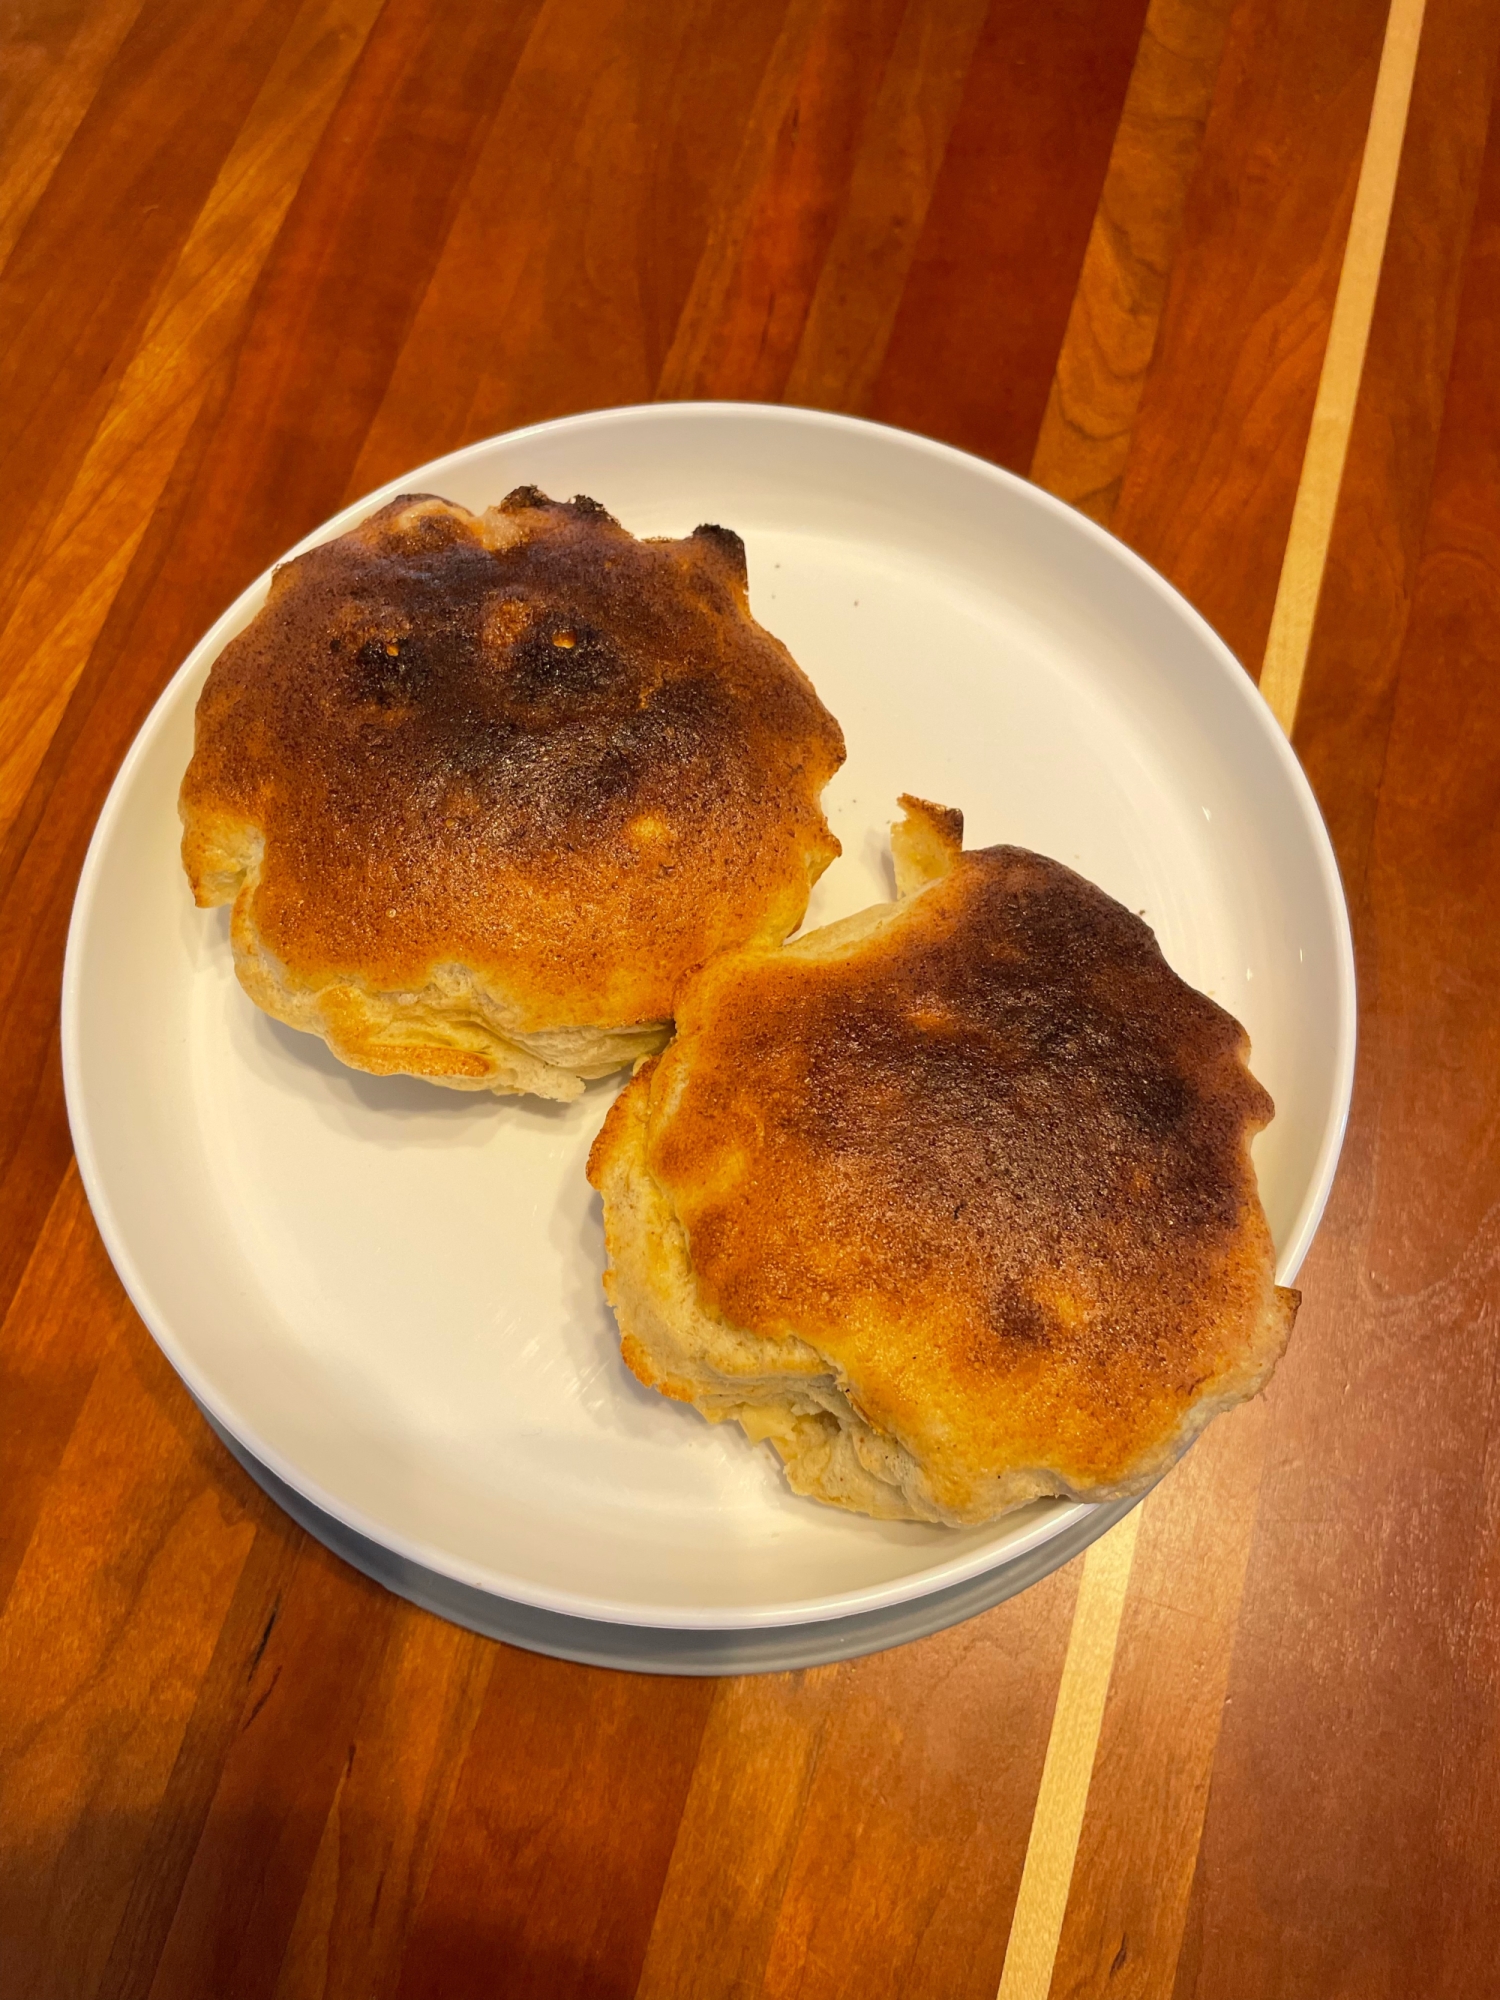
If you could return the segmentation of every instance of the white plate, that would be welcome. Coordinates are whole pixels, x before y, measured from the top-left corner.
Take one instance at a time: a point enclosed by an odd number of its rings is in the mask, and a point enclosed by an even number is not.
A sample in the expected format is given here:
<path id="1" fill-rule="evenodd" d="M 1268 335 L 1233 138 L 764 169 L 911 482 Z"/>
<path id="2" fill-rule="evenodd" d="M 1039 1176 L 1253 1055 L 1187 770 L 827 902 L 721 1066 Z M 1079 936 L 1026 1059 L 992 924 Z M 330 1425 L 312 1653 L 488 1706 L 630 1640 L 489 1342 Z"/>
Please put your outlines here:
<path id="1" fill-rule="evenodd" d="M 640 1388 L 623 1368 L 599 1285 L 603 1234 L 582 1164 L 615 1085 L 595 1085 L 572 1107 L 447 1093 L 411 1079 L 367 1079 L 257 1012 L 233 981 L 224 912 L 196 913 L 177 859 L 176 789 L 190 752 L 193 708 L 211 661 L 264 602 L 264 576 L 227 612 L 186 661 L 141 731 L 107 799 L 82 876 L 69 940 L 63 1015 L 68 1102 L 80 1168 L 105 1241 L 136 1306 L 194 1395 L 262 1467 L 348 1530 L 437 1576 L 563 1617 L 681 1630 L 768 1628 L 874 1613 L 960 1584 L 1078 1532 L 1089 1510 L 1048 1502 L 976 1531 L 876 1523 L 792 1497 L 770 1452 Z M 970 845 L 1015 841 L 1067 861 L 1149 919 L 1175 968 L 1242 1018 L 1279 1114 L 1255 1153 L 1284 1279 L 1300 1264 L 1331 1184 L 1351 1089 L 1355 994 L 1347 916 L 1329 843 L 1306 780 L 1249 680 L 1200 618 L 1154 572 L 1082 517 L 994 467 L 929 441 L 852 420 L 768 406 L 662 405 L 572 418 L 466 448 L 357 503 L 299 547 L 336 535 L 397 492 L 431 490 L 480 509 L 519 484 L 596 496 L 638 534 L 680 534 L 717 520 L 745 536 L 755 614 L 788 644 L 846 730 L 849 756 L 826 801 L 845 852 L 816 890 L 809 925 L 890 895 L 886 829 L 903 789 L 963 807 Z"/>
<path id="2" fill-rule="evenodd" d="M 416 1564 L 323 1513 L 257 1461 L 236 1438 L 209 1416 L 207 1420 L 242 1466 L 288 1514 L 345 1561 L 396 1594 L 452 1622 L 504 1642 L 579 1663 L 660 1674 L 700 1676 L 788 1671 L 861 1656 L 924 1637 L 970 1618 L 1020 1592 L 1084 1550 L 1138 1503 L 1132 1500 L 1078 1510 L 1078 1517 L 1045 1541 L 962 1582 L 871 1611 L 793 1624 L 689 1629 L 595 1621 L 548 1611 L 469 1586 Z"/>

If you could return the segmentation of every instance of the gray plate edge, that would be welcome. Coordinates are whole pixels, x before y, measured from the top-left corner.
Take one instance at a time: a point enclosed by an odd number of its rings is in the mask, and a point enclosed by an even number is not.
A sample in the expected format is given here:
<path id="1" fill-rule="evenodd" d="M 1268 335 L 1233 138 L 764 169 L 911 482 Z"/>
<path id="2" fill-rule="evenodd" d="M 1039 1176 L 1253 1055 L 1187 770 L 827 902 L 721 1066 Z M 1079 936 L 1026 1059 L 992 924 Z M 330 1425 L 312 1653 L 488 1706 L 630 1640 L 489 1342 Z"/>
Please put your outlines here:
<path id="1" fill-rule="evenodd" d="M 790 1671 L 873 1654 L 945 1630 L 1001 1603 L 1049 1575 L 1101 1537 L 1145 1496 L 1136 1496 L 1095 1507 L 1084 1518 L 1037 1547 L 961 1583 L 898 1605 L 838 1618 L 785 1626 L 702 1630 L 636 1626 L 567 1616 L 510 1600 L 451 1579 L 401 1557 L 320 1510 L 266 1467 L 199 1405 L 200 1413 L 236 1461 L 282 1510 L 325 1547 L 367 1577 L 416 1606 L 478 1634 L 534 1652 L 589 1666 L 663 1675 L 708 1676 Z"/>

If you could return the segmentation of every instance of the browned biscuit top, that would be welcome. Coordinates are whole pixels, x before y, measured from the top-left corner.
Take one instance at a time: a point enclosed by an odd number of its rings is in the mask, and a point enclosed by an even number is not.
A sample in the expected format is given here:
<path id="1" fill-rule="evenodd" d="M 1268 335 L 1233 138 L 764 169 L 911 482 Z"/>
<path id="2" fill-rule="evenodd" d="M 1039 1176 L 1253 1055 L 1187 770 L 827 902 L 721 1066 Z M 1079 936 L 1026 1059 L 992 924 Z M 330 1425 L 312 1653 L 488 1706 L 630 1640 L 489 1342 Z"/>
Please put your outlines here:
<path id="1" fill-rule="evenodd" d="M 1273 1257 L 1248 1147 L 1273 1105 L 1245 1066 L 1246 1036 L 1233 1018 L 1170 971 L 1147 925 L 1066 867 L 1020 848 L 999 847 L 961 855 L 950 873 L 857 940 L 735 955 L 711 965 L 679 1003 L 678 1038 L 651 1071 L 648 1164 L 684 1224 L 701 1299 L 731 1324 L 773 1339 L 796 1334 L 837 1363 L 858 1411 L 917 1450 L 940 1492 L 1002 1467 L 1049 1466 L 1082 1487 L 1130 1476 L 1179 1429 L 1189 1404 L 1284 1340 L 1291 1295 L 1274 1293 Z"/>
<path id="2" fill-rule="evenodd" d="M 682 975 L 722 946 L 783 937 L 800 921 L 811 882 L 837 850 L 817 800 L 844 753 L 840 730 L 786 650 L 749 616 L 743 546 L 729 530 L 706 526 L 680 541 L 637 541 L 591 500 L 556 503 L 523 488 L 483 517 L 427 496 L 403 496 L 349 534 L 281 567 L 264 610 L 216 661 L 199 704 L 195 754 L 183 785 L 184 858 L 201 894 L 238 824 L 265 836 L 253 914 L 262 941 L 296 980 L 312 985 L 350 974 L 378 988 L 420 988 L 436 964 L 464 964 L 504 987 L 521 1009 L 521 1027 L 663 1019 Z"/>

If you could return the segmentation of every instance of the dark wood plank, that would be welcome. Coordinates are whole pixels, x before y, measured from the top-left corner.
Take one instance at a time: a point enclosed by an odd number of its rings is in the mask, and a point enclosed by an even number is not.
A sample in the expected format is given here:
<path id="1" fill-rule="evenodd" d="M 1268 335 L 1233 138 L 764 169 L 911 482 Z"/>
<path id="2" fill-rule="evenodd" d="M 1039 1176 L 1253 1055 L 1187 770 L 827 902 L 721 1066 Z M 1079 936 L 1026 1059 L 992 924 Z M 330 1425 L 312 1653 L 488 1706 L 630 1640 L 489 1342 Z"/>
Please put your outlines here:
<path id="1" fill-rule="evenodd" d="M 0 1920 L 6 1986 L 15 1994 L 79 1995 L 93 1992 L 106 1960 L 214 1645 L 254 1534 L 139 1381 L 124 1345 L 114 1342 L 93 1379 L 0 1616 Z M 105 1287 L 98 1308 L 113 1316 L 119 1305 Z"/>
<path id="2" fill-rule="evenodd" d="M 229 0 L 209 11 L 188 0 L 149 0 L 131 26 L 0 273 L 0 462 L 9 499 L 0 527 L 0 615 L 5 615 L 29 557 L 67 486 L 147 316 L 155 289 L 172 266 L 288 28 L 296 0 Z"/>
<path id="3" fill-rule="evenodd" d="M 582 1668 L 497 1647 L 482 1710 L 423 1902 L 410 1932 L 398 1990 L 402 2000 L 485 2000 L 498 1989 L 539 2000 L 611 2000 L 633 1995 L 714 1687 L 712 1681 L 660 1679 Z"/>
<path id="4" fill-rule="evenodd" d="M 7 899 L 0 950 L 0 1010 L 13 1056 L 0 1085 L 0 1190 L 10 1225 L 0 1238 L 0 1303 L 8 1299 L 68 1158 L 55 1022 L 67 908 L 91 820 L 135 722 L 85 733 L 101 754 L 71 816 L 50 809 L 56 773 L 68 768 L 67 752 L 92 705 L 84 703 L 58 739 L 88 646 L 128 580 L 127 606 L 142 596 L 143 575 L 127 576 L 185 428 L 228 347 L 230 330 L 264 252 L 254 224 L 286 209 L 286 172 L 304 150 L 342 53 L 360 8 L 305 0 L 300 13 L 247 62 L 239 17 L 224 16 L 224 46 L 197 67 L 203 88 L 217 89 L 217 59 L 237 68 L 227 107 L 243 113 L 240 131 L 207 120 L 200 136 L 163 121 L 164 154 L 155 169 L 170 192 L 170 231 L 77 233 L 78 216 L 114 217 L 121 176 L 111 148 L 146 119 L 155 89 L 185 90 L 179 63 L 193 54 L 155 36 L 129 37 L 25 234 L 4 284 L 30 311 L 67 313 L 98 289 L 93 263 L 121 244 L 119 285 L 134 271 L 131 298 L 144 344 L 132 355 L 125 323 L 113 348 L 107 316 L 62 374 L 46 340 L 12 349 L 15 406 L 53 394 L 43 493 L 28 527 L 24 504 L 6 515 L 32 560 L 1 609 L 0 900 Z M 263 102 L 279 79 L 295 108 L 287 118 Z M 155 666 L 156 681 L 125 702 L 137 720 L 164 671 Z M 150 548 L 157 563 L 166 538 L 159 524 Z M 155 184 L 149 177 L 131 195 L 143 200 Z M 219 180 L 206 192 L 203 178 L 215 167 Z M 113 675 L 117 696 L 129 678 Z"/>
<path id="5" fill-rule="evenodd" d="M 770 1683 L 730 1683 L 719 1694 L 706 1734 L 639 1988 L 642 2000 L 757 1992 L 814 2000 L 847 1992 L 851 1966 L 870 1995 L 988 1996 L 997 1988 L 1076 1590 L 1076 1566 L 955 1631 L 863 1661 Z"/>
<path id="6" fill-rule="evenodd" d="M 1177 584 L 1253 671 L 1263 651 L 1312 412 L 1378 67 L 1386 9 L 1372 0 L 1335 0 L 1313 9 L 1292 0 L 1241 0 L 1234 13 L 1168 294 L 1157 351 L 1131 442 L 1113 529 Z"/>
<path id="7" fill-rule="evenodd" d="M 998 1986 L 1077 1585 L 1077 1564 L 978 1621 L 858 1665 L 842 1688 L 800 1826 L 765 1974 L 766 1993 L 815 2000 L 842 1994 L 856 1963 L 861 1987 L 874 1995 L 986 2000 Z"/>
<path id="8" fill-rule="evenodd" d="M 934 435 L 1024 472 L 1032 456 L 1145 18 L 1144 0 L 1065 0 L 1041 10 L 1018 0 L 995 0 L 986 23 L 868 412 L 884 421 Z"/>
<path id="9" fill-rule="evenodd" d="M 29 0 L 8 9 L 0 58 L 0 270 L 93 99 L 101 80 L 140 9 L 141 0 Z"/>
<path id="10" fill-rule="evenodd" d="M 976 40 L 988 14 L 987 0 L 914 0 L 907 9 L 853 159 L 846 201 L 821 265 L 783 394 L 792 403 L 865 412 L 870 406 L 958 111 L 970 78 Z"/>
<path id="11" fill-rule="evenodd" d="M 405 1606 L 398 1606 L 390 1640 L 381 1657 L 310 1872 L 276 1987 L 275 2000 L 338 1994 L 385 2000 L 397 1990 L 408 1932 L 423 1901 L 499 1648 Z"/>
<path id="12" fill-rule="evenodd" d="M 1345 768 L 1322 730 L 1365 700 L 1364 675 L 1394 676 L 1373 812 L 1346 811 L 1363 984 L 1361 1081 L 1339 1195 L 1309 1267 L 1327 1302 L 1284 1379 L 1204 1843 L 1193 1936 L 1178 1991 L 1477 1995 L 1493 1989 L 1495 1888 L 1491 1826 L 1500 1784 L 1492 1691 L 1497 1626 L 1492 1564 L 1497 1428 L 1493 1319 L 1499 1186 L 1495 1140 L 1497 932 L 1491 914 L 1500 872 L 1500 714 L 1496 708 L 1500 549 L 1500 422 L 1492 363 L 1500 324 L 1500 124 L 1493 107 L 1435 463 L 1422 417 L 1435 410 L 1434 384 L 1415 390 L 1395 449 L 1376 409 L 1360 437 L 1361 462 L 1340 527 L 1342 574 L 1364 546 L 1386 610 L 1387 648 L 1368 654 L 1325 614 L 1314 637 L 1314 702 L 1299 730 L 1312 767 L 1337 796 Z M 1447 136 L 1424 172 L 1457 186 L 1457 227 L 1427 240 L 1428 306 L 1413 325 L 1410 292 L 1389 291 L 1377 328 L 1377 384 L 1418 344 L 1425 367 L 1443 368 L 1449 260 L 1462 245 L 1463 190 L 1484 124 L 1467 67 L 1492 61 L 1494 27 L 1475 24 L 1466 46 L 1447 44 Z M 1418 558 L 1408 566 L 1412 518 L 1426 512 Z M 1369 767 L 1365 752 L 1347 766 L 1355 788 Z"/>
<path id="13" fill-rule="evenodd" d="M 0 835 L 11 826 L 199 410 L 209 381 L 239 336 L 252 287 L 382 0 L 303 0 L 168 275 L 156 289 L 148 321 L 104 409 L 65 495 L 49 512 L 25 579 L 0 627 Z"/>
<path id="14" fill-rule="evenodd" d="M 672 1859 L 656 1909 L 636 2000 L 697 2000 L 697 1996 L 760 1991 L 815 1771 L 838 1704 L 844 1668 L 829 1666 L 803 1672 L 729 1680 L 716 1689 L 677 1833 Z"/>
<path id="15" fill-rule="evenodd" d="M 1349 1245 L 1327 1254 L 1346 1191 L 1343 1185 L 1302 1280 L 1306 1300 L 1291 1354 L 1260 1404 L 1217 1425 L 1147 1506 L 1100 1749 L 1100 1780 L 1092 1790 L 1057 1967 L 1056 1991 L 1072 1995 L 1148 1995 L 1170 1990 L 1185 1929 L 1266 1452 L 1278 1446 L 1288 1385 L 1320 1363 L 1333 1324 L 1348 1311 Z M 1351 891 L 1364 871 L 1355 825 L 1374 806 L 1380 749 L 1366 736 L 1389 694 L 1421 532 L 1457 304 L 1457 288 L 1483 140 L 1500 14 L 1490 0 L 1432 0 L 1422 46 L 1379 310 L 1298 738 L 1336 835 Z"/>
<path id="16" fill-rule="evenodd" d="M 273 1992 L 330 1812 L 357 1754 L 356 1725 L 398 1619 L 397 1605 L 387 1594 L 308 1541 L 303 1543 L 241 1680 L 232 1728 L 222 1742 L 215 1787 L 161 1950 L 150 1990 L 167 1995 L 209 1993 L 229 1999 Z"/>
<path id="17" fill-rule="evenodd" d="M 1461 288 L 1496 73 L 1500 10 L 1492 0 L 1429 0 L 1391 229 L 1343 487 L 1297 719 L 1295 742 L 1329 824 L 1350 898 L 1361 896 L 1392 717 L 1398 667 L 1426 532 L 1432 477 L 1447 398 Z"/>
<path id="18" fill-rule="evenodd" d="M 1107 526 L 1112 517 L 1149 368 L 1152 362 L 1231 18 L 1233 0 L 1153 0 L 1145 24 L 1029 473 L 1031 479 Z"/>
<path id="19" fill-rule="evenodd" d="M 544 12 L 500 111 L 349 487 L 351 497 L 421 461 L 475 439 L 573 410 L 651 400 L 716 207 L 723 198 L 757 94 L 788 11 L 783 1 L 724 12 L 681 0 L 648 12 L 621 0 L 556 0 Z"/>
<path id="20" fill-rule="evenodd" d="M 227 601 L 268 562 L 343 503 L 355 463 L 406 342 L 541 9 L 541 0 L 456 12 L 431 0 L 399 0 L 384 10 L 312 161 L 264 274 L 187 513 L 183 542 L 167 587 L 187 572 L 199 586 L 193 614 L 211 590 Z"/>
<path id="21" fill-rule="evenodd" d="M 64 1178 L 26 1264 L 23 1277 L 0 1329 L 0 1461 L 6 1472 L 0 1483 L 0 1613 L 30 1540 L 45 1499 L 115 1327 L 131 1314 L 128 1303 L 118 1290 L 96 1235 L 76 1169 Z M 103 1310 L 89 1310 L 100 1297 L 101 1280 L 115 1292 Z"/>
<path id="22" fill-rule="evenodd" d="M 857 149 L 906 12 L 905 0 L 832 0 L 827 6 L 789 8 L 751 111 L 736 160 L 710 217 L 704 247 L 655 387 L 660 398 L 738 398 L 780 400 L 795 359 L 811 300 L 847 199 Z"/>
<path id="23" fill-rule="evenodd" d="M 1171 1990 L 1186 1929 L 1273 1412 L 1265 1401 L 1220 1419 L 1145 1504 L 1054 1973 L 1053 1992 L 1070 2000 L 1151 2000 Z"/>
<path id="24" fill-rule="evenodd" d="M 253 1527 L 253 1539 L 234 1591 L 215 1632 L 209 1614 L 220 1607 L 204 1607 L 203 1625 L 212 1637 L 212 1648 L 166 1781 L 154 1808 L 134 1836 L 134 1867 L 128 1894 L 91 2000 L 135 2000 L 149 1992 L 219 1784 L 221 1771 L 244 1713 L 244 1698 L 294 1575 L 305 1538 L 259 1494 L 222 1452 L 211 1470 L 217 1491 L 230 1497 Z M 176 1410 L 182 1430 L 212 1462 L 217 1448 L 190 1407 Z M 248 1843 L 241 1858 L 248 1873 L 258 1868 L 260 1857 Z M 175 1409 L 175 1398 L 168 1392 L 162 1402 Z"/>
<path id="25" fill-rule="evenodd" d="M 252 1485 L 207 1430 L 185 1391 L 130 1310 L 96 1240 L 87 1284 L 75 1283 L 67 1305 L 72 1325 L 104 1319 L 104 1357 L 0 1628 L 1 1647 L 12 1616 L 36 1630 L 37 1614 L 25 1595 L 37 1577 L 59 1632 L 88 1635 L 75 1672 L 31 1679 L 27 1704 L 7 1703 L 0 1766 L 10 1809 L 6 1850 L 16 1902 L 3 1916 L 10 1965 L 49 1966 L 47 1979 L 15 1990 L 117 1996 L 155 1991 L 270 1991 L 329 1808 L 345 1786 L 354 1746 L 337 1724 L 360 1716 L 362 1682 L 381 1673 L 385 1630 L 400 1628 L 402 1607 L 316 1547 Z M 100 1505 L 99 1482 L 126 1480 L 126 1507 Z M 207 1938 L 200 1922 L 207 1880 L 216 1919 Z M 125 1545 L 86 1541 L 122 1522 Z M 222 1899 L 211 1894 L 218 1865 L 230 1875 Z M 30 1274 L 12 1316 L 32 1295 Z"/>
<path id="26" fill-rule="evenodd" d="M 9 1156 L 0 1175 L 0 1210 L 8 1225 L 0 1237 L 0 1310 L 8 1311 L 14 1292 L 36 1247 L 72 1157 L 64 1100 L 60 1043 L 55 1021 L 57 1003 L 55 992 L 27 996 L 23 1012 L 33 1032 L 27 1072 L 11 1074 L 11 1088 L 1 1097 L 6 1122 L 0 1136 L 9 1140 Z"/>

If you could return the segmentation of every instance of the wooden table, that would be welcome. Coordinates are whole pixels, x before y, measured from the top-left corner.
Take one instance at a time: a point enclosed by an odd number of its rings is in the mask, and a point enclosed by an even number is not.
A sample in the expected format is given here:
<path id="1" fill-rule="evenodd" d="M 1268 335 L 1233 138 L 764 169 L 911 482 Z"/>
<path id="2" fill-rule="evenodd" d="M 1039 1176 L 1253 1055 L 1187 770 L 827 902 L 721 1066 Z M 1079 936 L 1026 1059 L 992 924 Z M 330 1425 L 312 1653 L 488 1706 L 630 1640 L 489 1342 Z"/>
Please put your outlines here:
<path id="1" fill-rule="evenodd" d="M 5 10 L 0 131 L 0 1176 L 0 1994 L 6 1996 L 844 1996 L 1147 1996 L 1231 2000 L 1494 1996 L 1500 1981 L 1500 1385 L 1496 1341 L 1500 1208 L 1500 149 L 1495 1 L 1336 0 L 18 0 L 14 0 Z M 121 1294 L 71 1167 L 56 1030 L 63 934 L 86 841 L 111 776 L 155 694 L 211 618 L 272 558 L 347 500 L 438 452 L 536 418 L 641 399 L 725 396 L 822 404 L 932 433 L 1029 475 L 1112 527 L 1196 602 L 1265 686 L 1313 779 L 1344 869 L 1362 975 L 1360 1072 L 1348 1142 L 1292 1350 L 1264 1399 L 1224 1420 L 1115 1538 L 1015 1601 L 939 1638 L 833 1669 L 730 1681 L 658 1680 L 574 1667 L 481 1641 L 388 1597 L 296 1531 L 220 1450 Z"/>

